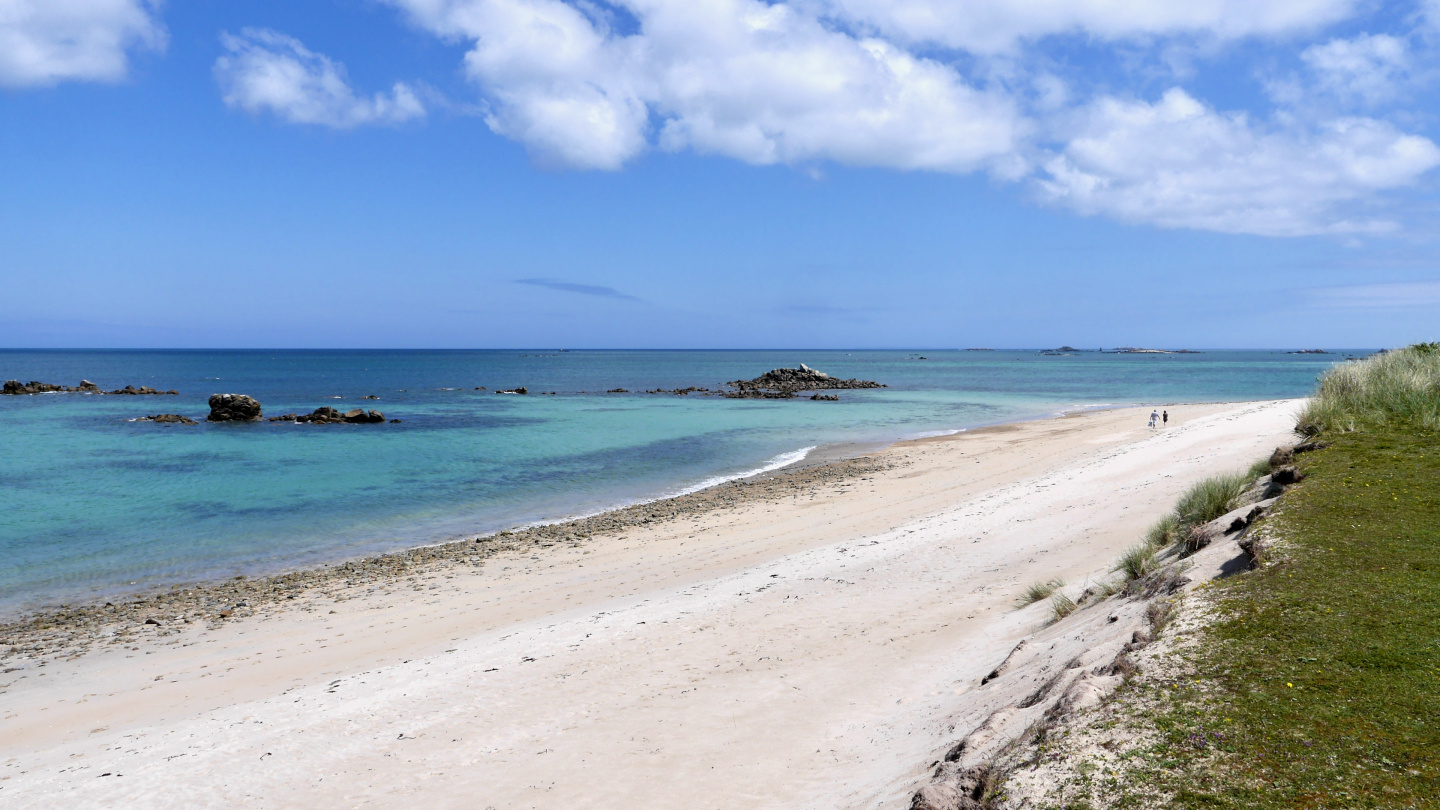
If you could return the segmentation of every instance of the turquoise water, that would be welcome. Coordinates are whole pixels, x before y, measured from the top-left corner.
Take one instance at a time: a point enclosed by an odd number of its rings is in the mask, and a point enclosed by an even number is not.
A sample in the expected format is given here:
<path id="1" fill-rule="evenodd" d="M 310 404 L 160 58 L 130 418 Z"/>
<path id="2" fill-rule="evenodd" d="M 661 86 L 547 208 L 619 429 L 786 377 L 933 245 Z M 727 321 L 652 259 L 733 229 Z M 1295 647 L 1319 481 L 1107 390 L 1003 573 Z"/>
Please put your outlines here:
<path id="1" fill-rule="evenodd" d="M 66 394 L 0 398 L 0 610 L 10 611 L 176 582 L 260 573 L 583 513 L 665 494 L 800 457 L 804 449 L 840 443 L 866 443 L 1036 416 L 1082 406 L 1296 397 L 1309 393 L 1318 374 L 1342 355 L 1288 355 L 1281 352 L 1219 352 L 1191 355 L 1084 354 L 1055 358 L 1027 352 L 894 352 L 792 351 L 711 352 L 321 351 L 0 351 L 0 378 L 75 384 L 84 377 L 109 390 L 129 384 L 180 390 L 179 397 L 115 397 Z M 841 391 L 839 403 L 739 400 L 694 396 L 579 392 L 708 386 L 803 362 L 835 375 L 884 381 L 887 390 Z M 203 420 L 210 393 L 245 393 L 260 399 L 268 416 L 325 406 L 378 408 L 402 424 L 313 426 L 278 423 L 170 425 L 126 421 L 147 414 L 172 411 Z M 524 385 L 531 396 L 502 396 L 490 391 Z"/>

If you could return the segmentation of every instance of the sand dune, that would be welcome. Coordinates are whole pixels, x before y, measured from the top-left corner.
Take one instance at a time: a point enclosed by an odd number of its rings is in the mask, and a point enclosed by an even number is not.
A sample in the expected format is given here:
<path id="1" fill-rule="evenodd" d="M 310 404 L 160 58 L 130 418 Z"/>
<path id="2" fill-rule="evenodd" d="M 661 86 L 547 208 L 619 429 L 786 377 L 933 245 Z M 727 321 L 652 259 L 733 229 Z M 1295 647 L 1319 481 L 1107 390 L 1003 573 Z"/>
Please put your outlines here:
<path id="1" fill-rule="evenodd" d="M 380 587 L 302 600 L 284 611 L 8 673 L 0 679 L 0 802 L 8 807 L 395 806 L 407 800 L 429 807 L 904 808 L 939 753 L 987 712 L 971 691 L 1017 642 L 1043 624 L 1045 605 L 1013 610 L 1014 597 L 1031 581 L 1061 576 L 1076 584 L 1101 574 L 1194 480 L 1245 466 L 1288 438 L 1296 402 L 1173 407 L 1170 428 L 1148 431 L 1141 408 L 1102 411 L 906 443 L 881 451 L 893 468 L 777 501 L 759 500 L 564 547 L 491 559 L 482 570 L 450 568 Z"/>

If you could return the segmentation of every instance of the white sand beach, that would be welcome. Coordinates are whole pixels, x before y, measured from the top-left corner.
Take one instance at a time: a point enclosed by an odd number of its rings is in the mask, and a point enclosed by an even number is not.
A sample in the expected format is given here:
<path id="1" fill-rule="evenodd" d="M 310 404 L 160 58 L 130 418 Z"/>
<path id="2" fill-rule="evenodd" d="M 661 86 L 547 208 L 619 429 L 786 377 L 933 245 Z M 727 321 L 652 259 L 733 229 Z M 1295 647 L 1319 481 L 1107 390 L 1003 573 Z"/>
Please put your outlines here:
<path id="1" fill-rule="evenodd" d="M 1146 429 L 1149 407 L 1097 411 L 904 443 L 880 451 L 895 467 L 780 500 L 754 500 L 568 546 L 493 557 L 480 568 L 454 566 L 392 583 L 297 599 L 291 607 L 212 627 L 198 623 L 173 636 L 148 635 L 68 660 L 19 666 L 0 677 L 0 802 L 6 808 L 166 807 L 687 808 L 904 808 L 941 753 L 987 713 L 974 694 L 980 678 L 1047 620 L 1046 604 L 1016 610 L 1015 598 L 1031 582 L 1059 576 L 1076 586 L 1101 575 L 1195 480 L 1244 468 L 1289 438 L 1298 402 L 1292 401 L 1171 406 L 1168 428 Z"/>

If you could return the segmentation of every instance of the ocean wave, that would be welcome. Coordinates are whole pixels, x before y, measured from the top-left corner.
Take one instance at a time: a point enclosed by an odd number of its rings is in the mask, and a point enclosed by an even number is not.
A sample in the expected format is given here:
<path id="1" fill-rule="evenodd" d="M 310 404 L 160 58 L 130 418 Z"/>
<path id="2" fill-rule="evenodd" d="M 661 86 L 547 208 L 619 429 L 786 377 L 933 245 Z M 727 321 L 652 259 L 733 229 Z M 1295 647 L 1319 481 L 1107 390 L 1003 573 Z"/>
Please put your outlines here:
<path id="1" fill-rule="evenodd" d="M 965 427 L 960 429 L 951 429 L 943 430 L 925 431 L 913 434 L 906 437 L 907 439 L 912 440 L 932 438 L 956 435 L 966 431 Z"/>
<path id="2" fill-rule="evenodd" d="M 784 468 L 804 460 L 817 447 L 809 446 L 774 456 L 759 467 L 746 471 L 729 475 L 713 476 L 693 485 L 663 495 L 654 500 L 661 500 L 690 494 L 729 482 L 753 477 Z"/>

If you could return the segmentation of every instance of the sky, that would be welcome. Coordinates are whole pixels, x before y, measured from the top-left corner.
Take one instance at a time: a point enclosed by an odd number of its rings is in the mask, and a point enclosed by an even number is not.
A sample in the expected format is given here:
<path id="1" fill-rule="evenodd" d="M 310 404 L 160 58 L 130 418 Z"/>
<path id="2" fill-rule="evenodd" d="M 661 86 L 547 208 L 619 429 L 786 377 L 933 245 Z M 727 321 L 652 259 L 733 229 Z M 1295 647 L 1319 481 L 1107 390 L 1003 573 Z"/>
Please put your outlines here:
<path id="1" fill-rule="evenodd" d="M 0 347 L 626 348 L 1303 347 L 1383 347 L 1440 337 L 1440 1 L 1301 0 L 437 0 L 0 0 Z"/>

